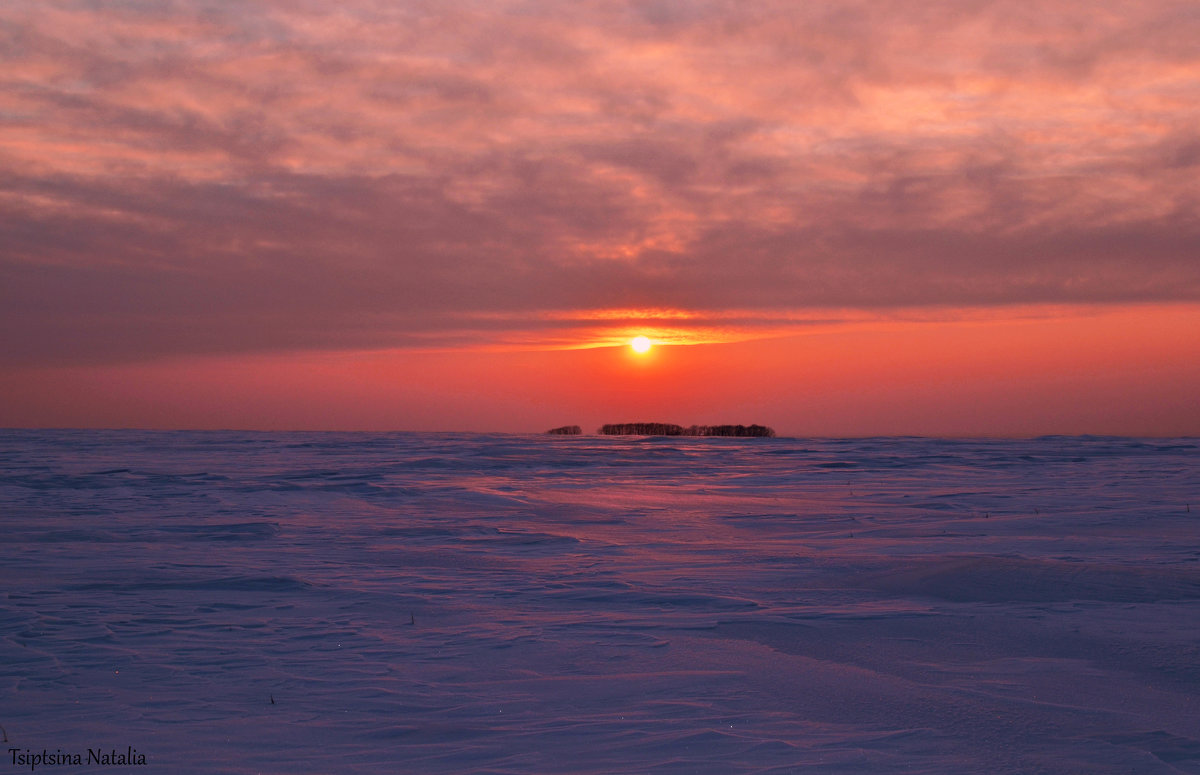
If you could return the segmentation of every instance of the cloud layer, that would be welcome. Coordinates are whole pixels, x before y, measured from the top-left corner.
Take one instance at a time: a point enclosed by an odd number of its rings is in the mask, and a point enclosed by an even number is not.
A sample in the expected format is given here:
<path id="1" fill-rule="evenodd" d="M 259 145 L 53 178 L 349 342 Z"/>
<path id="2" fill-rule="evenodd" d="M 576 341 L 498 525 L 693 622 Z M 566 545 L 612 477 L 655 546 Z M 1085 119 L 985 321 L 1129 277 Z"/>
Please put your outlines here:
<path id="1" fill-rule="evenodd" d="M 1200 301 L 1200 11 L 1194 2 L 1061 2 L 1036 6 L 1004 2 L 466 2 L 15 2 L 0 6 L 0 328 L 0 362 L 8 365 L 123 360 L 178 354 L 423 346 L 556 345 L 604 341 L 600 319 L 633 325 L 641 310 L 673 310 L 672 331 L 731 338 L 808 320 L 925 308 Z"/>

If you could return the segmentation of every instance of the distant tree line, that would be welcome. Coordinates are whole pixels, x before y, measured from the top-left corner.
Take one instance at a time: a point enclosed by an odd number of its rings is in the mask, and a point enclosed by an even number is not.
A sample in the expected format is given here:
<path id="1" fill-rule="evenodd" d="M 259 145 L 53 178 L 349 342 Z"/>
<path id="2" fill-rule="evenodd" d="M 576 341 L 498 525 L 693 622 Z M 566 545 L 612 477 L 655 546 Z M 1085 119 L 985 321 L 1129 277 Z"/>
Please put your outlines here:
<path id="1" fill-rule="evenodd" d="M 548 434 L 561 435 L 578 435 L 582 433 L 581 427 L 577 425 L 571 425 L 567 426 L 563 426 L 551 429 L 547 431 Z"/>
<path id="2" fill-rule="evenodd" d="M 684 435 L 684 428 L 678 425 L 662 423 L 625 423 L 621 424 L 605 424 L 598 430 L 603 435 L 643 435 L 666 436 L 677 436 Z"/>
<path id="3" fill-rule="evenodd" d="M 775 437 L 775 432 L 771 427 L 754 424 L 747 426 L 738 424 L 734 425 L 699 426 L 694 425 L 685 430 L 683 435 L 692 436 L 725 436 L 748 437 Z"/>
<path id="4" fill-rule="evenodd" d="M 666 436 L 715 436 L 738 437 L 774 437 L 775 433 L 772 428 L 755 424 L 747 426 L 743 425 L 693 425 L 686 428 L 678 425 L 662 423 L 624 423 L 603 425 L 598 431 L 604 435 L 643 435 Z"/>

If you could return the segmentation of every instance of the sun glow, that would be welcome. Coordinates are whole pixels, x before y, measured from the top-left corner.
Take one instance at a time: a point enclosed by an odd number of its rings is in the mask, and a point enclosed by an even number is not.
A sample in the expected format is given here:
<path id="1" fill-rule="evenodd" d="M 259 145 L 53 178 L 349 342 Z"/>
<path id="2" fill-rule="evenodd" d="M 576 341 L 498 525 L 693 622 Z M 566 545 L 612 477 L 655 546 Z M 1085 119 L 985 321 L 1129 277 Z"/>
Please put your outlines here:
<path id="1" fill-rule="evenodd" d="M 646 353 L 651 349 L 652 343 L 646 336 L 637 336 L 631 341 L 631 346 L 636 353 Z"/>

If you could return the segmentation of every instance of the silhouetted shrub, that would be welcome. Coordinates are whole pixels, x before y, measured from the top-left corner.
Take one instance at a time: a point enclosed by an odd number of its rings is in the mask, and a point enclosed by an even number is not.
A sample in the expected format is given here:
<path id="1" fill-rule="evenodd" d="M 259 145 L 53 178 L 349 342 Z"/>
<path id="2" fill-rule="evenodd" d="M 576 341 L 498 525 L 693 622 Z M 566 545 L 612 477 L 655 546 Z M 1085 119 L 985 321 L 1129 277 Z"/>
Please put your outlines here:
<path id="1" fill-rule="evenodd" d="M 581 427 L 577 425 L 572 425 L 568 426 L 563 426 L 551 429 L 545 432 L 548 434 L 563 435 L 580 435 L 582 432 Z"/>

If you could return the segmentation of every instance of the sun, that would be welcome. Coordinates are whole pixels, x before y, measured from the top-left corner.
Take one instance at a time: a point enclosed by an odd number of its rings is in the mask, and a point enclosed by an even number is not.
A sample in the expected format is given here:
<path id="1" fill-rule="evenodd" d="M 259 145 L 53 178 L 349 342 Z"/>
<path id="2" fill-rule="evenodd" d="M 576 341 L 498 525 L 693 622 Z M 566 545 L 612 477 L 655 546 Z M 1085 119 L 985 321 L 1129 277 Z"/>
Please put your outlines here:
<path id="1" fill-rule="evenodd" d="M 646 353 L 651 349 L 652 343 L 646 336 L 637 336 L 632 340 L 631 345 L 634 351 L 638 353 Z"/>

